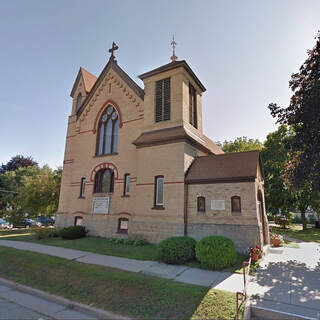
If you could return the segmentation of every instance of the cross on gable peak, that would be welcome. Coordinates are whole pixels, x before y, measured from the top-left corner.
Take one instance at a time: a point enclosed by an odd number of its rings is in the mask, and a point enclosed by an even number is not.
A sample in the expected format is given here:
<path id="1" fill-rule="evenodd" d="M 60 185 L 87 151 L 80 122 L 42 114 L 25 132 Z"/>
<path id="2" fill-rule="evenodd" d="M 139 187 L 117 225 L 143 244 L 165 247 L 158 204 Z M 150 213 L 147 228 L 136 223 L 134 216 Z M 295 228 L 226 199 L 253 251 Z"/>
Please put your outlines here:
<path id="1" fill-rule="evenodd" d="M 109 50 L 109 51 L 111 54 L 110 58 L 108 59 L 116 62 L 115 58 L 114 51 L 119 49 L 118 45 L 116 45 L 116 44 L 113 40 L 112 46 Z"/>

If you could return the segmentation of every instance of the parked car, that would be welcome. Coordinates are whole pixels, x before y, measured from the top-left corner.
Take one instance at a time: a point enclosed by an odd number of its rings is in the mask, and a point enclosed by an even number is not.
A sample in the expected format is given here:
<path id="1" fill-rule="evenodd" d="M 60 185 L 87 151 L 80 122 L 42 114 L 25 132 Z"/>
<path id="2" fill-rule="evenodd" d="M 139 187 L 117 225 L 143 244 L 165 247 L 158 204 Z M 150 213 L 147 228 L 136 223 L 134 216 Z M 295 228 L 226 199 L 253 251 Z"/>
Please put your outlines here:
<path id="1" fill-rule="evenodd" d="M 55 221 L 54 219 L 50 217 L 40 216 L 39 216 L 37 220 L 38 223 L 41 223 L 42 226 L 50 225 L 54 225 Z"/>
<path id="2" fill-rule="evenodd" d="M 23 220 L 19 223 L 15 224 L 15 227 L 24 228 L 36 227 L 40 227 L 41 225 L 41 224 L 34 220 L 29 218 L 27 218 Z"/>
<path id="3" fill-rule="evenodd" d="M 0 229 L 10 229 L 14 226 L 13 225 L 1 218 L 0 219 Z"/>

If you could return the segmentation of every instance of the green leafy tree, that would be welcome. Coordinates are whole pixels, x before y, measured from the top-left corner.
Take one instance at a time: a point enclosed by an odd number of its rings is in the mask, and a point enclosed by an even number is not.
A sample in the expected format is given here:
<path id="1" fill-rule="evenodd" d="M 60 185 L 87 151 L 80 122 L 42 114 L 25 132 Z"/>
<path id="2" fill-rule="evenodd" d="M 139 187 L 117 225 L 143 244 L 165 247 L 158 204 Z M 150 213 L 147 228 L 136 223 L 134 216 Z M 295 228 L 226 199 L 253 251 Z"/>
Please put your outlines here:
<path id="1" fill-rule="evenodd" d="M 34 167 L 32 168 L 33 174 L 29 176 L 24 176 L 23 184 L 17 197 L 20 204 L 30 215 L 35 216 L 42 214 L 48 216 L 54 214 L 57 210 L 59 198 L 61 179 L 62 169 L 58 169 L 54 171 L 49 168 L 50 167 L 45 166 L 41 169 Z"/>
<path id="2" fill-rule="evenodd" d="M 262 143 L 257 139 L 249 139 L 246 137 L 239 137 L 234 140 L 235 141 L 230 140 L 230 141 L 225 140 L 223 143 L 217 141 L 217 145 L 219 145 L 225 153 L 232 152 L 240 152 L 244 151 L 261 150 L 262 146 Z"/>
<path id="3" fill-rule="evenodd" d="M 7 171 L 14 171 L 20 168 L 32 166 L 36 166 L 39 164 L 38 163 L 34 161 L 32 157 L 25 157 L 21 155 L 17 155 L 13 157 L 5 164 L 2 164 L 0 168 L 0 174 L 2 174 Z"/>
<path id="4" fill-rule="evenodd" d="M 293 133 L 286 125 L 282 125 L 276 131 L 269 134 L 265 140 L 261 154 L 264 168 L 265 178 L 265 190 L 266 206 L 267 212 L 270 212 L 274 214 L 279 213 L 279 208 L 282 213 L 286 214 L 291 210 L 295 208 L 294 195 L 285 183 L 284 176 L 283 176 L 286 170 L 286 166 L 290 157 L 287 146 L 287 141 L 292 137 Z"/>
<path id="5" fill-rule="evenodd" d="M 9 192 L 3 193 L 3 200 L 5 204 L 2 208 L 1 212 L 3 216 L 7 216 L 12 223 L 17 224 L 28 215 L 28 217 L 36 217 L 40 214 L 49 216 L 57 211 L 61 181 L 62 169 L 53 170 L 46 166 L 40 168 L 37 166 L 30 166 L 25 168 L 20 168 L 14 171 L 8 171 L 1 175 L 0 176 L 1 182 Z"/>
<path id="6" fill-rule="evenodd" d="M 272 116 L 276 117 L 278 123 L 291 126 L 295 132 L 293 138 L 288 141 L 288 146 L 294 166 L 288 166 L 288 177 L 293 187 L 297 190 L 310 182 L 312 186 L 313 191 L 320 191 L 320 109 L 319 111 L 320 101 L 320 32 L 316 38 L 316 43 L 313 49 L 308 51 L 308 57 L 301 67 L 298 73 L 292 74 L 289 86 L 293 92 L 288 108 L 282 108 L 273 102 L 269 106 Z"/>

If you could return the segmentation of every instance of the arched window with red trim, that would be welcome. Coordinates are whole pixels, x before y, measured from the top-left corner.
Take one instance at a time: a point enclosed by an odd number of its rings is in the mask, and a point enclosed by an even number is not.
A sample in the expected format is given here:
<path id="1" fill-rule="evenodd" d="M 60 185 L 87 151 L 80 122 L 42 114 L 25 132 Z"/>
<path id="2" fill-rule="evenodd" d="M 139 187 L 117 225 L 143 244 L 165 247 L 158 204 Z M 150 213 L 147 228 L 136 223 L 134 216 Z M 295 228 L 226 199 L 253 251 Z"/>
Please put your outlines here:
<path id="1" fill-rule="evenodd" d="M 99 122 L 97 138 L 97 144 L 96 155 L 105 155 L 110 154 L 117 153 L 118 149 L 118 138 L 119 118 L 118 114 L 116 110 L 113 106 L 109 105 L 104 112 L 101 117 Z"/>

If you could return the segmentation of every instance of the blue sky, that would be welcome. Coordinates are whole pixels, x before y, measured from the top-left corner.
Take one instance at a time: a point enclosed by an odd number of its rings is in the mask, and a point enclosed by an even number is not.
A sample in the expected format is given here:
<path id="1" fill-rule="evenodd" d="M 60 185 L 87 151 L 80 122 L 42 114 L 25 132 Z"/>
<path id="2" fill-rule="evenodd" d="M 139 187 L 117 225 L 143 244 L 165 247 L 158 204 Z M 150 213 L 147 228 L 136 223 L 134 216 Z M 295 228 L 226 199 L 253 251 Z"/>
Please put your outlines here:
<path id="1" fill-rule="evenodd" d="M 277 128 L 266 106 L 271 102 L 287 105 L 291 94 L 288 85 L 291 73 L 296 72 L 307 57 L 307 50 L 313 47 L 317 31 L 320 27 L 320 0 L 271 0 L 265 1 L 191 0 L 160 1 L 140 0 L 133 1 L 63 0 L 49 1 L 1 0 L 0 5 L 0 37 L 1 41 L 0 66 L 0 165 L 16 154 L 31 156 L 42 165 L 47 163 L 52 167 L 62 165 L 68 116 L 71 110 L 70 92 L 80 66 L 98 76 L 109 59 L 108 50 L 113 40 L 120 46 L 117 52 L 118 64 L 142 87 L 138 75 L 169 62 L 171 54 L 170 42 L 173 33 L 177 42 L 176 55 L 188 62 L 207 89 L 203 96 L 204 133 L 215 141 L 245 136 L 263 141 L 268 133 Z"/>

